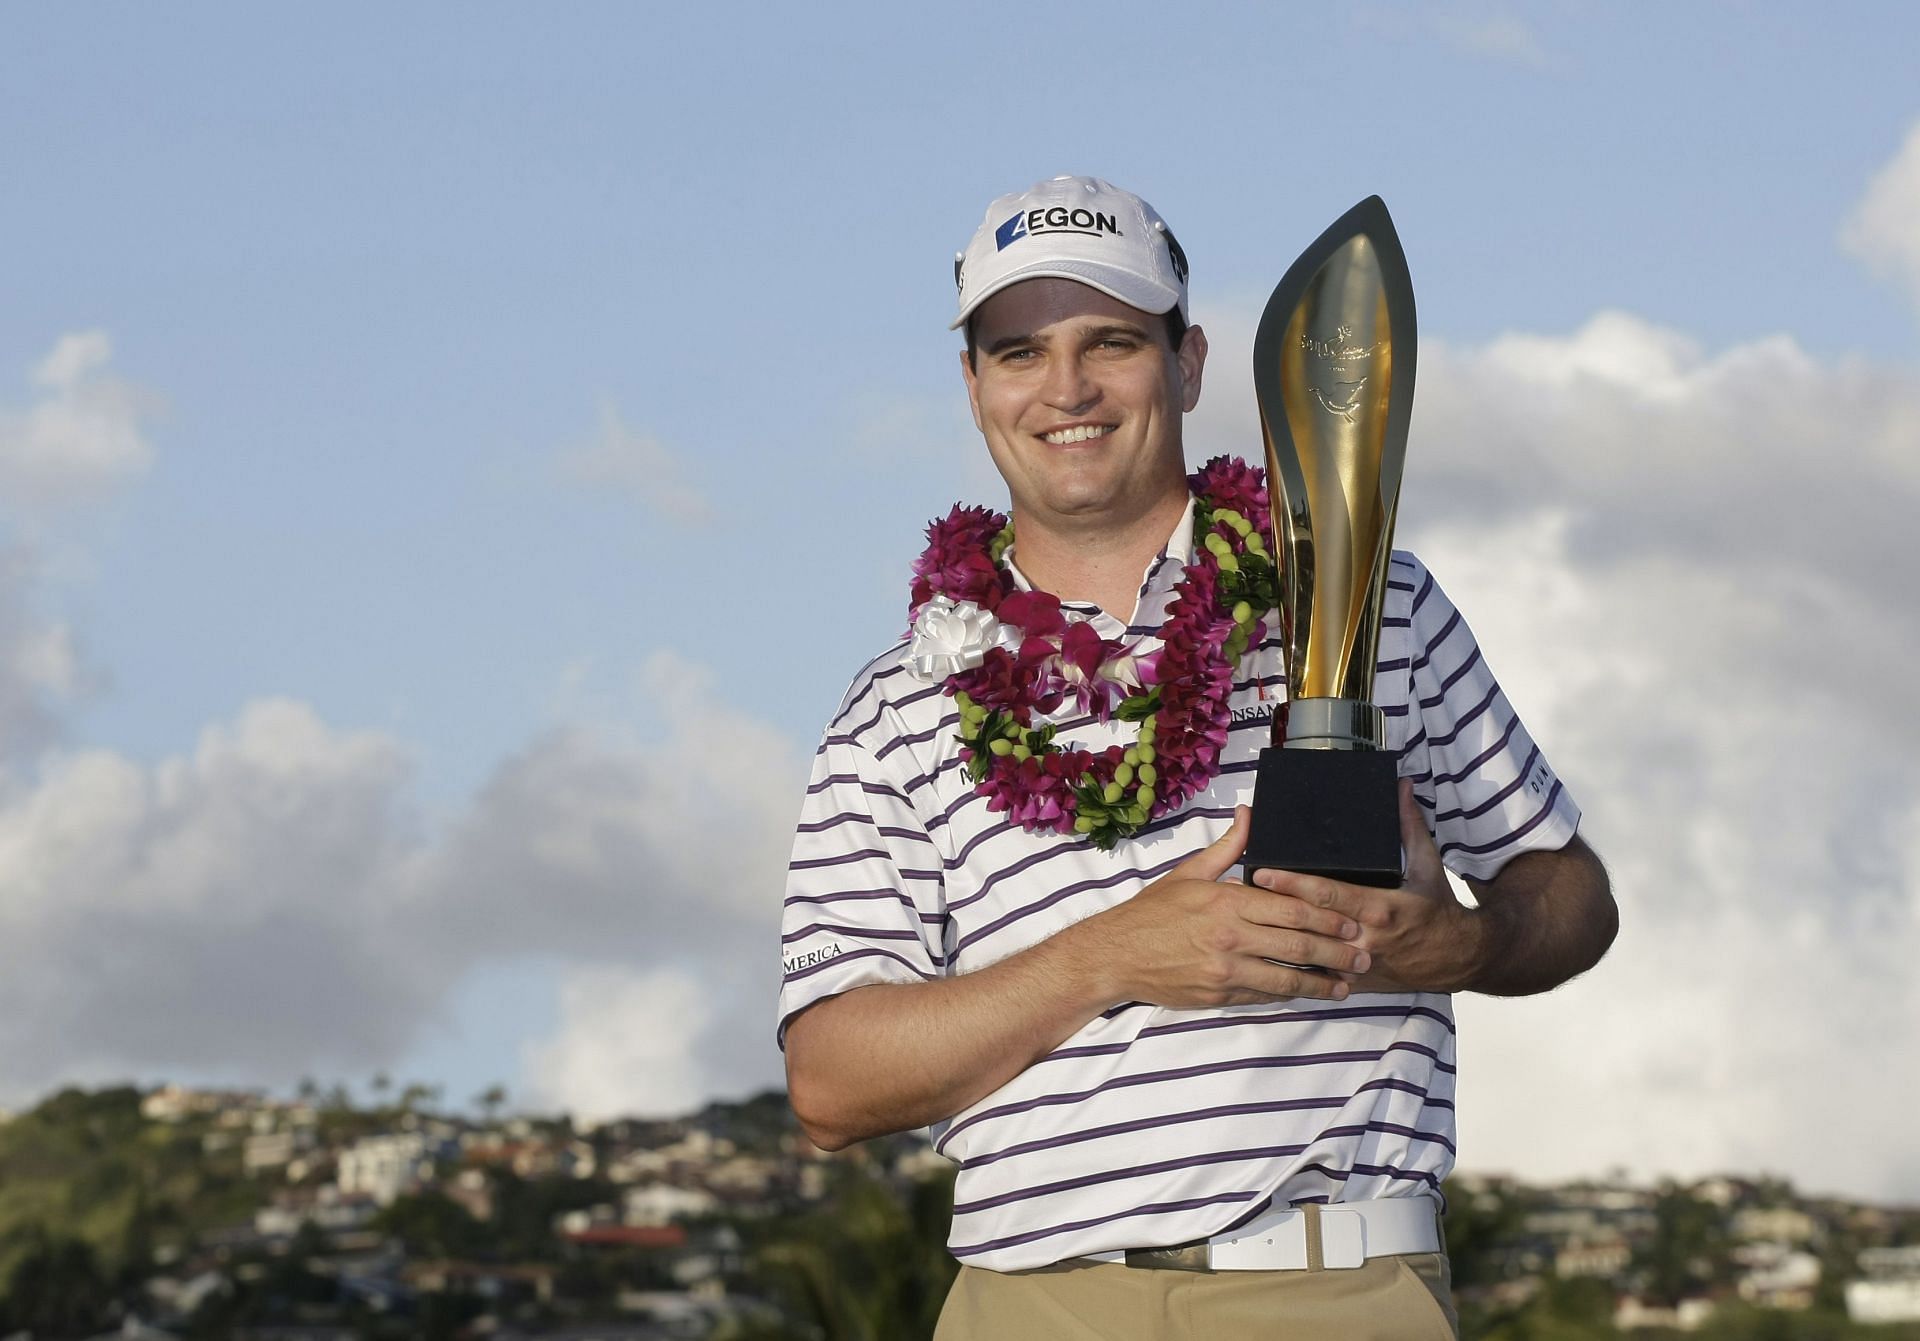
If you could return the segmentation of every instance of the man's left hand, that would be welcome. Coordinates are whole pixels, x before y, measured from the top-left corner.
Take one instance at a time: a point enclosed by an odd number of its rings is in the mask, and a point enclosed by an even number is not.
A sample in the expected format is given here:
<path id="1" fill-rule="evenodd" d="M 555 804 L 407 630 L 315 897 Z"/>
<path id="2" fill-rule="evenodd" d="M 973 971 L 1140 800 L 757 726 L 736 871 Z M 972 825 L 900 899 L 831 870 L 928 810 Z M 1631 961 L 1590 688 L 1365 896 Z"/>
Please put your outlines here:
<path id="1" fill-rule="evenodd" d="M 1345 885 L 1363 904 L 1354 918 L 1361 928 L 1352 943 L 1369 951 L 1373 964 L 1366 974 L 1350 979 L 1353 992 L 1450 991 L 1463 989 L 1472 970 L 1473 913 L 1458 901 L 1448 883 L 1435 842 L 1428 830 L 1409 781 L 1401 779 L 1398 788 L 1401 841 L 1406 857 L 1406 873 L 1398 889 Z M 1342 883 L 1273 868 L 1256 873 L 1255 885 L 1314 903 L 1318 886 Z"/>
<path id="2" fill-rule="evenodd" d="M 1326 905 L 1328 884 L 1351 893 L 1350 916 L 1360 929 L 1350 942 L 1370 952 L 1372 962 L 1367 974 L 1348 978 L 1353 992 L 1473 990 L 1511 996 L 1544 991 L 1593 966 L 1617 931 L 1617 914 L 1603 866 L 1577 835 L 1562 850 L 1517 856 L 1490 881 L 1468 881 L 1479 906 L 1469 908 L 1455 896 L 1409 781 L 1399 783 L 1401 838 L 1408 864 L 1403 883 L 1397 890 L 1359 886 L 1281 870 L 1263 870 L 1254 875 L 1253 884 L 1317 907 Z"/>

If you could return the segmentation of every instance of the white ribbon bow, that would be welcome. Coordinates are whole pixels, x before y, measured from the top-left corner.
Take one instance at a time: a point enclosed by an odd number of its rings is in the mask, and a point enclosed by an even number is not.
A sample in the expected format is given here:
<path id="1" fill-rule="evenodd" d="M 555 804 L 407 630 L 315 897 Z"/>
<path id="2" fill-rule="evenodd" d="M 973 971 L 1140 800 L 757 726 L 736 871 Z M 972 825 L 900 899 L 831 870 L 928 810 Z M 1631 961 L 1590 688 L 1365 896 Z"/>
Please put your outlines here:
<path id="1" fill-rule="evenodd" d="M 1006 641 L 1015 631 L 1003 627 L 993 614 L 971 601 L 956 602 L 937 593 L 923 605 L 913 622 L 911 640 L 902 662 L 918 679 L 937 683 L 960 671 L 979 667 L 989 649 Z"/>

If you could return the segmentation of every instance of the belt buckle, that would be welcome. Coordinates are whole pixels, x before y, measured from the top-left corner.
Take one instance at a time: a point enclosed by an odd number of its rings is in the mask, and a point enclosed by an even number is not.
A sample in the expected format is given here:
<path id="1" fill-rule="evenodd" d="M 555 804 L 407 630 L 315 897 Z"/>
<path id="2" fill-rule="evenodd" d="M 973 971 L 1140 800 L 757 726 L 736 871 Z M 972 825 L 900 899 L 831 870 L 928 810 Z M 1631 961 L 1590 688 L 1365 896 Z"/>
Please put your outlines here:
<path id="1" fill-rule="evenodd" d="M 1329 1206 L 1322 1211 L 1319 1217 L 1323 1264 L 1326 1269 L 1352 1269 L 1364 1266 L 1368 1258 L 1365 1215 L 1353 1210 L 1344 1210 Z"/>
<path id="2" fill-rule="evenodd" d="M 1125 1264 L 1130 1267 L 1180 1270 L 1205 1273 L 1211 1271 L 1211 1243 L 1205 1239 L 1191 1243 L 1162 1248 L 1128 1249 L 1125 1253 Z"/>

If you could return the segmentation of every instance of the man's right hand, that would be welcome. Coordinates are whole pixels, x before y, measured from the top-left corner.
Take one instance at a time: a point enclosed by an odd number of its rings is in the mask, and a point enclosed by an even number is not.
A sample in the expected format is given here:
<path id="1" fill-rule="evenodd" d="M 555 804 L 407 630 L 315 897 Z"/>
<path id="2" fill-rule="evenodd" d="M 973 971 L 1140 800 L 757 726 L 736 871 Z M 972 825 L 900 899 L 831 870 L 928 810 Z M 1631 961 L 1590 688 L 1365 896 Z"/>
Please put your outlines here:
<path id="1" fill-rule="evenodd" d="M 1225 878 L 1240 862 L 1249 834 L 1249 810 L 1238 806 L 1232 826 L 1217 842 L 1186 860 L 1132 898 L 1069 929 L 1088 958 L 1087 967 L 1115 1001 L 1141 1001 L 1178 1009 L 1208 1008 L 1306 997 L 1339 1000 L 1349 993 L 1347 978 L 1367 972 L 1371 956 L 1352 943 L 1361 931 L 1350 909 L 1340 906 L 1345 889 L 1331 886 L 1324 906 Z M 1313 965 L 1328 972 L 1316 972 L 1287 965 Z"/>

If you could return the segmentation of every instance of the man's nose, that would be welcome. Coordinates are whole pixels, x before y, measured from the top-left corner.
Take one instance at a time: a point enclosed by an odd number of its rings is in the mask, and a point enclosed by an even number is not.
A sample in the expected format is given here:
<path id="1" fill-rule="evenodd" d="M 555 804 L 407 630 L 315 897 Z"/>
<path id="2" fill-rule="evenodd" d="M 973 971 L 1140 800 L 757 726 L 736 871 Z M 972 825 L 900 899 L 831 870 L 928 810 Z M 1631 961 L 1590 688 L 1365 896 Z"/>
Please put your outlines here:
<path id="1" fill-rule="evenodd" d="M 1068 356 L 1052 360 L 1049 367 L 1044 392 L 1047 403 L 1057 409 L 1070 412 L 1085 410 L 1100 398 L 1101 392 L 1082 358 Z"/>

